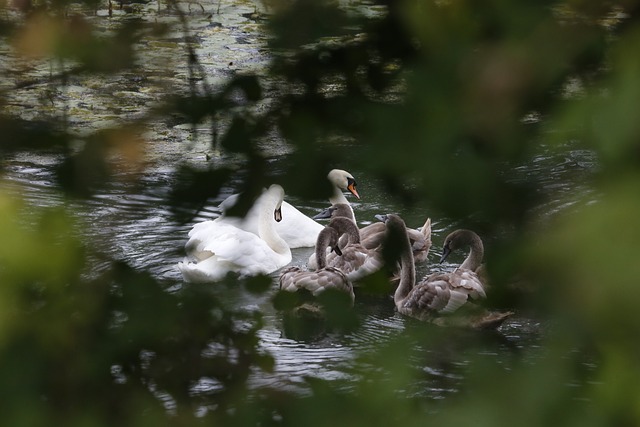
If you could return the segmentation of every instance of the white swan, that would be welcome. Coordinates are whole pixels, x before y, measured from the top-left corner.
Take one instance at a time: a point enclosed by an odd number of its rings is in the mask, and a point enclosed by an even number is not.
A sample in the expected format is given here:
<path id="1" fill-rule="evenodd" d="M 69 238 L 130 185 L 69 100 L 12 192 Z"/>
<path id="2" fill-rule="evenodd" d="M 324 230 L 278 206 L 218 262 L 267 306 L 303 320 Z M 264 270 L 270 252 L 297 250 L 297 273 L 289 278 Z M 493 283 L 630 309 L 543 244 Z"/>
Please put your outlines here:
<path id="1" fill-rule="evenodd" d="M 186 245 L 187 254 L 194 262 L 185 261 L 177 264 L 185 280 L 189 282 L 208 282 L 220 280 L 230 271 L 238 272 L 242 275 L 268 274 L 288 264 L 292 260 L 291 252 L 285 241 L 279 236 L 274 225 L 282 219 L 281 207 L 284 195 L 284 191 L 281 186 L 273 184 L 264 194 L 264 199 L 260 206 L 258 230 L 258 235 L 245 231 L 225 222 L 207 221 L 196 224 L 189 233 L 189 239 Z"/>
<path id="2" fill-rule="evenodd" d="M 282 207 L 283 220 L 275 226 L 280 236 L 286 241 L 290 248 L 313 247 L 323 226 L 304 214 L 287 202 L 283 202 Z M 220 205 L 224 215 L 213 221 L 225 222 L 247 231 L 257 234 L 258 229 L 260 206 L 263 201 L 263 196 L 259 197 L 252 208 L 248 211 L 244 218 L 224 216 L 226 211 L 236 202 L 239 195 L 235 194 L 224 200 Z M 332 169 L 327 177 L 333 186 L 334 191 L 329 200 L 331 204 L 344 203 L 348 205 L 348 201 L 342 191 L 348 191 L 358 198 L 357 185 L 355 179 L 349 172 L 338 169 Z"/>
<path id="3" fill-rule="evenodd" d="M 492 329 L 497 327 L 507 318 L 513 314 L 512 312 L 500 313 L 492 313 L 480 308 L 469 301 L 487 298 L 481 281 L 473 270 L 478 267 L 482 257 L 482 244 L 480 238 L 474 233 L 468 230 L 458 230 L 445 238 L 445 248 L 444 259 L 453 249 L 471 244 L 473 249 L 463 264 L 453 272 L 431 274 L 416 284 L 415 267 L 405 225 L 401 218 L 396 215 L 385 215 L 384 219 L 390 234 L 400 246 L 400 282 L 394 294 L 394 302 L 399 313 L 425 321 L 430 321 L 437 324 L 463 326 L 479 329 Z M 459 311 L 463 307 L 469 309 L 467 314 L 460 315 Z M 451 315 L 456 312 L 456 316 Z"/>

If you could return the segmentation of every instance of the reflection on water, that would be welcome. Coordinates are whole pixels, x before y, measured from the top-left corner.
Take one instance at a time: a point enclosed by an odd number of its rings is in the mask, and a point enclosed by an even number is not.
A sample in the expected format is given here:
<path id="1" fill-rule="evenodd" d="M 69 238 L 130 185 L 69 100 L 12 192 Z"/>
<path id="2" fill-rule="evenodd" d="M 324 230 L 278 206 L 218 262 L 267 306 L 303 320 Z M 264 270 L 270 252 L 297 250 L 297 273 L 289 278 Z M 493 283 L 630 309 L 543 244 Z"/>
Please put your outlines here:
<path id="1" fill-rule="evenodd" d="M 516 317 L 508 320 L 498 333 L 453 337 L 435 343 L 415 341 L 408 344 L 398 339 L 409 339 L 406 330 L 426 327 L 396 314 L 390 297 L 357 298 L 355 309 L 362 325 L 353 332 L 328 334 L 316 340 L 308 341 L 291 339 L 283 334 L 281 314 L 274 310 L 269 295 L 261 297 L 239 291 L 234 297 L 235 304 L 260 311 L 264 315 L 265 327 L 260 333 L 261 346 L 275 358 L 275 370 L 271 373 L 257 372 L 250 382 L 256 386 L 270 386 L 304 392 L 308 387 L 306 379 L 310 377 L 334 381 L 347 390 L 363 372 L 380 369 L 380 364 L 370 362 L 377 358 L 381 348 L 403 345 L 408 347 L 407 362 L 415 372 L 415 388 L 403 391 L 409 395 L 443 398 L 457 391 L 465 378 L 470 360 L 487 359 L 507 370 L 516 353 L 520 360 L 539 357 L 540 323 L 535 319 Z M 162 200 L 172 184 L 172 170 L 164 166 L 153 169 L 132 188 L 129 180 L 120 180 L 89 200 L 66 202 L 53 187 L 52 159 L 37 157 L 15 159 L 7 164 L 5 191 L 23 197 L 30 204 L 41 206 L 59 206 L 70 202 L 84 227 L 78 232 L 92 244 L 103 245 L 97 249 L 115 258 L 125 260 L 135 268 L 147 270 L 159 279 L 175 285 L 171 289 L 180 288 L 181 278 L 175 264 L 184 256 L 183 247 L 191 225 L 176 223 Z M 516 173 L 531 174 L 532 179 L 544 179 L 553 184 L 549 194 L 562 194 L 573 191 L 578 184 L 567 176 L 581 169 L 593 167 L 590 153 L 573 152 L 563 161 L 553 163 L 554 155 L 538 159 L 530 170 L 520 169 Z M 363 199 L 354 204 L 361 225 L 367 222 L 378 212 L 400 212 L 411 226 L 419 226 L 427 212 L 404 212 L 371 183 L 360 180 Z M 446 219 L 434 220 L 434 260 L 442 238 L 453 228 L 460 225 Z M 199 213 L 195 221 L 211 219 L 219 215 L 217 204 L 235 189 L 226 187 L 218 200 L 213 200 Z M 304 212 L 313 214 L 326 205 L 325 201 L 308 202 L 287 198 Z M 293 251 L 293 264 L 305 265 L 312 248 L 301 248 Z M 197 383 L 195 393 L 217 384 Z M 550 200 L 550 205 L 559 207 L 560 197 Z M 444 269 L 452 267 L 445 263 L 436 268 Z M 280 157 L 275 163 L 286 161 L 286 157 Z M 432 267 L 426 265 L 423 272 Z"/>

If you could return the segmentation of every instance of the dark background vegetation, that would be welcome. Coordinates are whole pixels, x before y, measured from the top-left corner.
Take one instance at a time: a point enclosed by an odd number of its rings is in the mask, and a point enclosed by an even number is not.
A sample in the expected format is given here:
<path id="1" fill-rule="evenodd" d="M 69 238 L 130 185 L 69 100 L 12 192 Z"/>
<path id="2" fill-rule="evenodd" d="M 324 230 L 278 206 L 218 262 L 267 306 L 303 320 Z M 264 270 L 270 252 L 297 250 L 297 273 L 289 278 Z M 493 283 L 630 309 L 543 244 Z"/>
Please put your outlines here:
<path id="1" fill-rule="evenodd" d="M 305 197 L 324 198 L 330 189 L 309 193 L 339 156 L 331 140 L 349 138 L 360 152 L 353 167 L 383 179 L 390 193 L 410 207 L 426 199 L 442 213 L 454 218 L 474 212 L 479 226 L 504 236 L 488 261 L 498 306 L 532 311 L 554 320 L 545 342 L 546 357 L 535 363 L 518 362 L 510 372 L 476 363 L 462 392 L 441 403 L 397 395 L 413 374 L 402 363 L 406 337 L 401 337 L 371 362 L 392 375 L 393 382 L 381 384 L 375 370 L 347 393 L 317 380 L 310 395 L 302 396 L 280 390 L 248 391 L 247 379 L 252 369 L 270 369 L 274 361 L 257 347 L 261 316 L 224 306 L 208 287 L 187 287 L 172 293 L 150 275 L 113 259 L 98 273 L 91 268 L 96 255 L 77 236 L 73 219 L 66 210 L 35 208 L 0 192 L 0 418 L 2 425 L 194 425 L 198 424 L 277 425 L 426 425 L 640 425 L 640 321 L 634 314 L 639 301 L 640 133 L 637 105 L 640 100 L 640 13 L 636 0 L 378 1 L 383 13 L 375 17 L 346 13 L 329 1 L 270 2 L 264 22 L 273 58 L 267 75 L 279 84 L 266 103 L 262 77 L 250 74 L 236 75 L 221 88 L 198 84 L 203 72 L 193 48 L 186 55 L 192 84 L 182 94 L 173 94 L 139 123 L 165 117 L 193 125 L 213 118 L 212 146 L 242 155 L 244 209 L 266 182 L 294 177 L 287 193 Z M 73 74 L 113 75 L 137 67 L 135 45 L 142 38 L 166 33 L 167 25 L 127 19 L 99 37 L 81 13 L 66 13 L 77 2 L 32 0 L 4 5 L 21 14 L 0 16 L 2 41 L 19 51 L 75 64 L 50 78 L 61 86 Z M 83 146 L 68 131 L 63 117 L 22 120 L 1 108 L 0 131 L 4 158 L 21 151 L 59 153 L 56 185 L 69 199 L 87 197 L 114 177 L 108 154 L 118 131 L 105 130 L 84 137 Z M 600 165 L 590 178 L 599 199 L 540 223 L 530 214 L 545 198 L 545 190 L 526 180 L 511 180 L 510 170 L 532 160 L 542 149 L 564 151 L 570 146 L 595 151 Z M 232 171 L 224 167 L 196 169 L 179 167 L 175 189 L 166 202 L 181 216 L 201 205 L 231 178 Z M 272 177 L 257 142 L 275 132 L 297 149 L 284 176 Z M 566 385 L 581 375 L 586 355 L 597 364 L 594 380 L 577 390 Z M 526 298 L 506 292 L 508 282 L 517 276 L 536 292 Z M 219 386 L 203 397 L 189 391 L 200 378 L 212 378 Z M 174 11 L 177 26 L 187 25 L 186 5 L 170 1 L 159 6 Z M 270 279 L 256 278 L 244 285 L 260 295 L 270 289 Z M 18 46 L 26 28 L 49 43 Z M 210 409 L 203 418 L 194 416 L 201 405 Z M 99 4 L 86 1 L 86 14 Z M 231 125 L 216 127 L 222 117 Z"/>

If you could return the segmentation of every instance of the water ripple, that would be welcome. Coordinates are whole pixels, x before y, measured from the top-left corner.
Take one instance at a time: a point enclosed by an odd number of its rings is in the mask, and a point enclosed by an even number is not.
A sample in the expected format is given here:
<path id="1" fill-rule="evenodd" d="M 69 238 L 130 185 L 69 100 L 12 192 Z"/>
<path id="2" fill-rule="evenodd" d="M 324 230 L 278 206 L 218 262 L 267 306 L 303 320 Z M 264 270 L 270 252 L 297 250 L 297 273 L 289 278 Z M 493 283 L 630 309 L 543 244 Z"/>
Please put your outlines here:
<path id="1" fill-rule="evenodd" d="M 137 180 L 148 184 L 141 189 L 123 180 L 104 189 L 90 199 L 82 201 L 67 201 L 55 187 L 51 168 L 31 162 L 17 162 L 7 169 L 5 190 L 21 196 L 30 204 L 42 207 L 71 205 L 80 222 L 86 226 L 78 231 L 96 251 L 130 263 L 133 267 L 149 272 L 158 278 L 175 284 L 173 290 L 181 286 L 181 276 L 175 265 L 184 257 L 184 247 L 191 224 L 179 224 L 173 217 L 164 200 L 172 184 L 170 170 L 156 171 Z M 275 363 L 273 372 L 255 371 L 249 382 L 254 387 L 272 387 L 304 393 L 309 393 L 309 379 L 320 379 L 334 382 L 345 389 L 350 389 L 363 375 L 376 375 L 383 379 L 392 374 L 369 360 L 377 355 L 382 347 L 393 345 L 395 339 L 406 332 L 408 321 L 396 313 L 390 297 L 368 297 L 358 295 L 354 309 L 361 324 L 355 331 L 346 334 L 330 333 L 313 340 L 304 341 L 292 339 L 284 334 L 281 315 L 271 306 L 271 293 L 259 298 L 241 291 L 233 292 L 225 291 L 225 295 L 235 306 L 262 312 L 265 327 L 259 331 L 260 348 L 273 356 Z M 490 358 L 508 369 L 513 347 L 520 349 L 535 348 L 538 330 L 525 319 L 515 319 L 503 326 L 507 342 L 493 343 L 477 349 L 468 349 L 464 340 L 454 338 L 455 350 L 442 346 L 433 347 L 417 341 L 412 352 L 406 356 L 407 363 L 416 369 L 416 382 L 402 393 L 411 396 L 424 396 L 438 400 L 457 391 L 473 358 Z M 396 207 L 384 199 L 377 204 L 360 202 L 356 206 L 357 214 L 364 222 L 375 213 L 395 211 Z M 198 214 L 194 222 L 212 219 L 219 215 L 218 203 L 234 191 L 226 187 L 218 198 L 209 202 Z M 304 211 L 311 212 L 324 208 L 326 201 L 308 201 L 292 198 L 291 202 Z M 203 378 L 192 389 L 195 394 L 214 393 L 219 384 Z M 293 264 L 305 266 L 312 248 L 301 248 L 293 251 Z M 457 223 L 433 220 L 434 236 L 442 236 Z M 421 212 L 414 212 L 407 220 L 410 225 L 420 226 L 426 216 Z M 419 274 L 453 267 L 447 263 L 433 266 L 420 266 Z M 566 165 L 590 165 L 583 155 L 578 154 L 576 158 L 570 158 Z M 94 267 L 96 271 L 107 268 L 104 260 L 95 260 Z M 368 199 L 377 200 L 375 189 L 367 187 Z M 565 191 L 564 186 L 554 183 L 549 191 Z M 458 354 L 453 358 L 447 359 L 448 354 Z M 434 255 L 440 250 L 434 246 Z"/>

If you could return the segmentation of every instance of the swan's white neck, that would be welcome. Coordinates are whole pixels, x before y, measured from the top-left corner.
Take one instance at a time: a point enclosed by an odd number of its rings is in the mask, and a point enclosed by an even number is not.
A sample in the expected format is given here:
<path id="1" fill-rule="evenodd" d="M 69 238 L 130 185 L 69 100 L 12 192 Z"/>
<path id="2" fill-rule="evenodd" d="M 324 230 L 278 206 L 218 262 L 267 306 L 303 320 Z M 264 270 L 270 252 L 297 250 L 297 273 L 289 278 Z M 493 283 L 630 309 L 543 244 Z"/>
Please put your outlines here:
<path id="1" fill-rule="evenodd" d="M 269 247 L 275 252 L 281 255 L 285 255 L 290 253 L 290 249 L 285 240 L 280 237 L 276 230 L 274 212 L 279 202 L 272 196 L 265 201 L 262 207 L 259 218 L 258 233 L 259 237 L 266 242 Z"/>
<path id="2" fill-rule="evenodd" d="M 343 192 L 340 188 L 334 185 L 334 191 L 333 195 L 329 198 L 330 203 L 333 205 L 341 203 L 349 205 L 349 202 Z"/>

